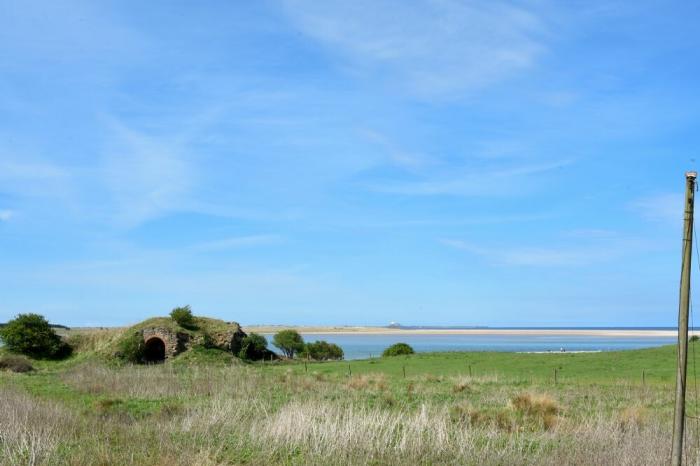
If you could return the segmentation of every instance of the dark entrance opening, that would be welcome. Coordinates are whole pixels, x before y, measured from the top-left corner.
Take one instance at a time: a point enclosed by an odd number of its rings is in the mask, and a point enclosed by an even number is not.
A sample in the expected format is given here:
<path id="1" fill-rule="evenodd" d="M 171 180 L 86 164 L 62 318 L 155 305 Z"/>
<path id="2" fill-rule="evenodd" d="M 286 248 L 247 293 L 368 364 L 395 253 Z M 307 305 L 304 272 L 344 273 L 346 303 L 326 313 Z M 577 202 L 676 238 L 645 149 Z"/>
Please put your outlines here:
<path id="1" fill-rule="evenodd" d="M 165 359 L 165 345 L 162 339 L 155 337 L 153 337 L 145 342 L 144 361 L 147 363 L 162 363 Z"/>

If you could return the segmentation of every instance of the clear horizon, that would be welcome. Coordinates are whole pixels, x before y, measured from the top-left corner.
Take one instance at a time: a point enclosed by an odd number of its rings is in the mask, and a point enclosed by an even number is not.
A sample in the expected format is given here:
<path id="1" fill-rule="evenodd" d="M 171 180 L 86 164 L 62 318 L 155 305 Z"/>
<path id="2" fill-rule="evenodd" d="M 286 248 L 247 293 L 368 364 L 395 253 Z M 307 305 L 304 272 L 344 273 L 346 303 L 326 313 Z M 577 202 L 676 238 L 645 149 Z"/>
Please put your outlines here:
<path id="1" fill-rule="evenodd" d="M 114 326 L 168 314 L 173 307 L 190 304 L 194 314 L 242 322 L 295 323 L 299 325 L 419 325 L 639 327 L 673 327 L 677 320 L 684 172 L 697 168 L 699 106 L 696 80 L 699 4 L 685 2 L 417 1 L 407 8 L 404 2 L 287 0 L 252 2 L 57 2 L 9 0 L 0 7 L 0 242 L 2 251 L 0 323 L 30 311 L 67 326 Z"/>

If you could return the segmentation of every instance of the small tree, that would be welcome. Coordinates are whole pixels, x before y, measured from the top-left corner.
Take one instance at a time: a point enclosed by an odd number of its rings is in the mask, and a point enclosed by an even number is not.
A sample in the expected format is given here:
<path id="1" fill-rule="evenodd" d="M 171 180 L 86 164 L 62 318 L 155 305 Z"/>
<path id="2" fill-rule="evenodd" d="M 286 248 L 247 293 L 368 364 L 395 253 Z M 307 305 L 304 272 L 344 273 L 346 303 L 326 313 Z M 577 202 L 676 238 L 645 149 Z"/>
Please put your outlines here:
<path id="1" fill-rule="evenodd" d="M 60 338 L 51 327 L 48 321 L 42 316 L 37 314 L 30 313 L 28 314 L 20 314 L 14 319 L 10 321 L 0 329 L 0 337 L 8 349 L 13 352 L 24 354 L 31 357 L 38 358 L 56 358 L 67 356 L 70 352 L 70 347 L 65 343 Z"/>
<path id="2" fill-rule="evenodd" d="M 274 335 L 273 340 L 273 345 L 278 348 L 289 358 L 293 358 L 295 353 L 304 350 L 304 342 L 302 337 L 296 330 L 282 330 Z"/>
<path id="3" fill-rule="evenodd" d="M 302 357 L 307 357 L 311 359 L 322 361 L 327 360 L 339 360 L 343 359 L 344 355 L 342 348 L 335 344 L 324 341 L 316 341 L 311 343 L 307 343 L 304 348 L 302 355 Z"/>
<path id="4" fill-rule="evenodd" d="M 241 348 L 239 352 L 239 356 L 241 359 L 254 360 L 262 359 L 267 351 L 267 341 L 264 336 L 256 333 L 251 333 L 244 337 L 241 342 Z"/>
<path id="5" fill-rule="evenodd" d="M 182 307 L 177 307 L 172 310 L 170 314 L 171 318 L 181 326 L 184 328 L 191 328 L 195 327 L 194 317 L 192 313 L 189 305 Z"/>
<path id="6" fill-rule="evenodd" d="M 413 348 L 409 345 L 405 343 L 397 343 L 392 345 L 383 351 L 382 355 L 383 357 L 392 356 L 405 355 L 414 354 Z"/>

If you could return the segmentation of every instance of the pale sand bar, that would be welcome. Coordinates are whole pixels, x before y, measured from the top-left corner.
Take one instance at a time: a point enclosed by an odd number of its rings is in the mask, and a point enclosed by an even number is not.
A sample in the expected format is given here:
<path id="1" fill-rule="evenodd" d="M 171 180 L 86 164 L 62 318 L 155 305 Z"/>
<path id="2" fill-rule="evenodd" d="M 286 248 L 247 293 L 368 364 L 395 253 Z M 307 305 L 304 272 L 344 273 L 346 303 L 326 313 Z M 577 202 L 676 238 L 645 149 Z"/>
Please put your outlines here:
<path id="1" fill-rule="evenodd" d="M 382 327 L 356 326 L 292 326 L 248 325 L 243 327 L 245 332 L 268 333 L 274 333 L 286 329 L 293 329 L 302 334 L 346 334 L 407 335 L 517 335 L 524 336 L 528 335 L 571 336 L 627 337 L 675 337 L 678 333 L 674 330 L 604 329 L 495 329 L 485 328 L 463 329 L 398 329 Z M 700 332 L 696 331 L 691 334 L 700 334 Z"/>

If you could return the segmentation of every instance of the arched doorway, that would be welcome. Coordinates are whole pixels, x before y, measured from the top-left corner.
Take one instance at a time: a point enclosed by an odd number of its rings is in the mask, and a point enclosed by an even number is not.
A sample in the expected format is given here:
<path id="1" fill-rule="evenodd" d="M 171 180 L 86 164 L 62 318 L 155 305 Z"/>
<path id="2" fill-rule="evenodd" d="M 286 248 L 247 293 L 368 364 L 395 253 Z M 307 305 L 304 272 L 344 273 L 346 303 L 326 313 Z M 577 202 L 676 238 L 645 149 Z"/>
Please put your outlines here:
<path id="1" fill-rule="evenodd" d="M 165 344 L 161 338 L 155 337 L 151 337 L 145 342 L 144 361 L 147 363 L 162 363 L 165 359 Z"/>

